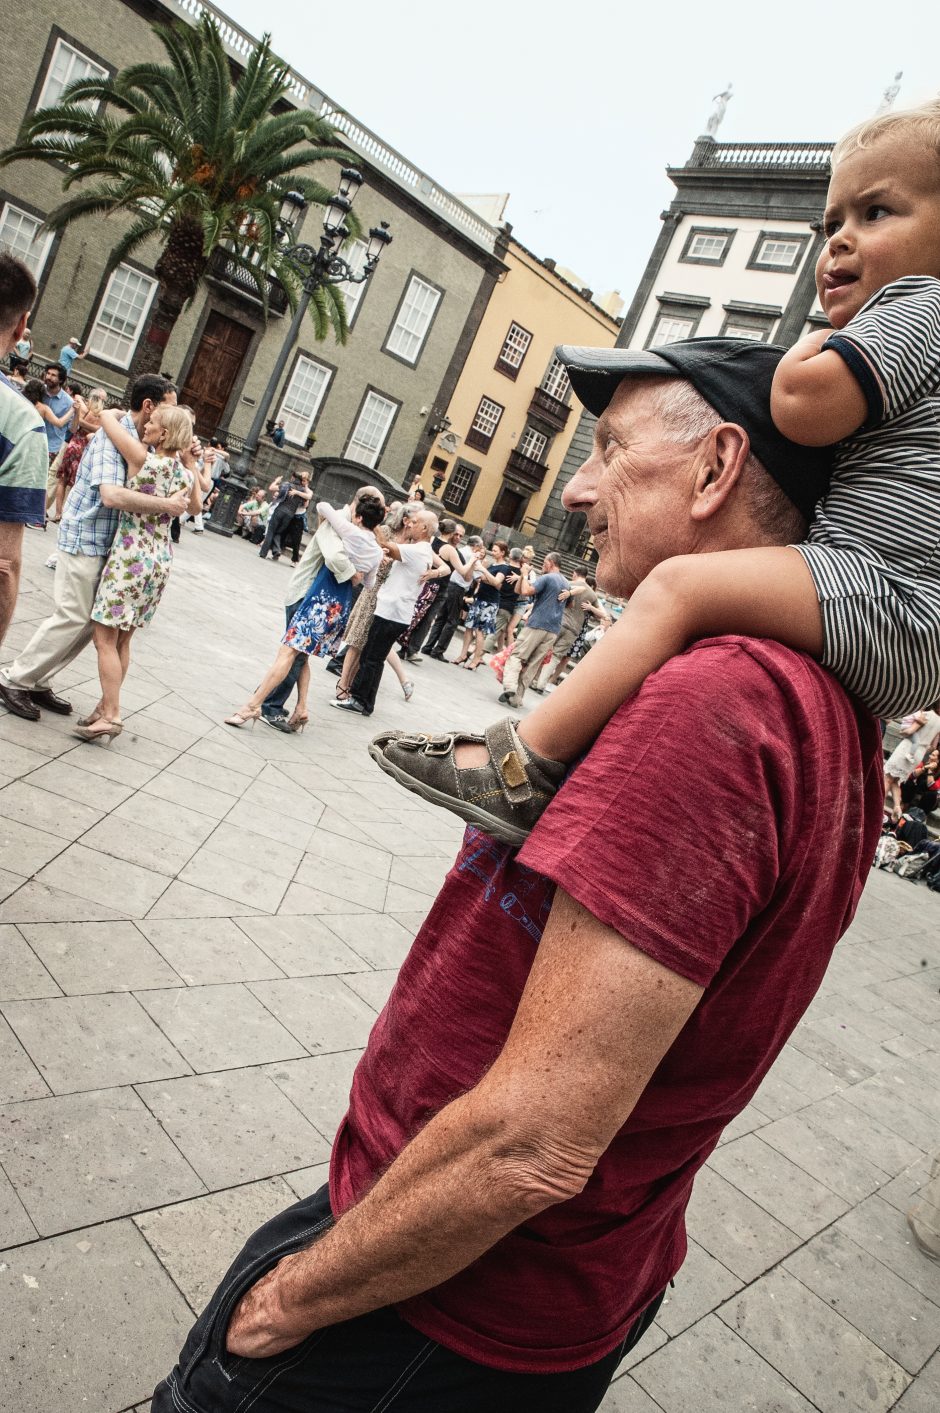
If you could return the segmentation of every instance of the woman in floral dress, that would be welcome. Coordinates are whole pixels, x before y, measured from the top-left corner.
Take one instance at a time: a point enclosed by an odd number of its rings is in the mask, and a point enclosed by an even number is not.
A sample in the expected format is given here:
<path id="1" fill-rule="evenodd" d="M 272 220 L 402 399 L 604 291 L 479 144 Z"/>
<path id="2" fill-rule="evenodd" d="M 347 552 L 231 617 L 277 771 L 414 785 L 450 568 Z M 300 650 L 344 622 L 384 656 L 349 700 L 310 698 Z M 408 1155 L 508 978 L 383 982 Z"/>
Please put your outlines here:
<path id="1" fill-rule="evenodd" d="M 76 734 L 87 740 L 110 739 L 121 733 L 120 690 L 129 666 L 130 639 L 136 629 L 150 623 L 167 582 L 172 562 L 170 531 L 172 516 L 165 512 L 152 515 L 121 511 L 114 540 L 102 573 L 91 614 L 101 687 L 101 701 L 89 724 L 76 727 Z M 179 458 L 193 443 L 193 420 L 183 408 L 157 405 L 146 424 L 140 442 L 120 423 L 118 413 L 106 409 L 100 414 L 103 429 L 127 464 L 126 489 L 164 499 L 190 488 L 189 513 L 196 514 L 202 508 L 198 481 Z"/>

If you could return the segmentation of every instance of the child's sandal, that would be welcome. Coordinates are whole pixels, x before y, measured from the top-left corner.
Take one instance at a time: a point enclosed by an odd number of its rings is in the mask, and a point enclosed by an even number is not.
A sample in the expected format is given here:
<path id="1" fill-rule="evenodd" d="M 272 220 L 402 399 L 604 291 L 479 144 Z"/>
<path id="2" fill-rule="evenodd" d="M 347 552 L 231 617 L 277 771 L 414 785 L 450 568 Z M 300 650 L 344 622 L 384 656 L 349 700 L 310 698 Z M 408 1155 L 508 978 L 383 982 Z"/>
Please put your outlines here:
<path id="1" fill-rule="evenodd" d="M 442 806 L 500 841 L 520 847 L 563 781 L 567 766 L 534 753 L 518 736 L 512 718 L 506 718 L 487 728 L 482 736 L 461 732 L 433 735 L 388 731 L 375 737 L 368 750 L 383 771 L 428 802 Z M 486 745 L 490 759 L 484 767 L 457 768 L 454 748 L 462 743 Z"/>

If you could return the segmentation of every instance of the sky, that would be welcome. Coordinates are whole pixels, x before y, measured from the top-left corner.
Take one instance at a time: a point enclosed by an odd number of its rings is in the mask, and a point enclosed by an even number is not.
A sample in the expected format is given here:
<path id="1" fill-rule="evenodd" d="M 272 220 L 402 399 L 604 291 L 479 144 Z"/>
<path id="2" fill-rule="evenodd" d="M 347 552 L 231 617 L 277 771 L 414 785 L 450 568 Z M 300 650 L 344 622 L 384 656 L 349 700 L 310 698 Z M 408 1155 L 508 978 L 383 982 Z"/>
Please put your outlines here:
<path id="1" fill-rule="evenodd" d="M 685 163 L 714 106 L 713 97 L 731 83 L 734 91 L 717 137 L 723 141 L 828 140 L 874 112 L 898 69 L 904 72 L 896 108 L 926 101 L 940 90 L 940 7 L 925 0 L 860 0 L 854 6 L 825 0 L 766 3 L 614 0 L 543 1 L 475 0 L 470 5 L 418 0 L 395 4 L 356 0 L 324 12 L 299 0 L 221 0 L 220 7 L 254 36 L 269 27 L 276 51 L 330 98 L 453 193 L 510 192 L 506 216 L 523 245 L 572 269 L 598 294 L 618 288 L 629 304 L 674 191 L 664 169 Z"/>

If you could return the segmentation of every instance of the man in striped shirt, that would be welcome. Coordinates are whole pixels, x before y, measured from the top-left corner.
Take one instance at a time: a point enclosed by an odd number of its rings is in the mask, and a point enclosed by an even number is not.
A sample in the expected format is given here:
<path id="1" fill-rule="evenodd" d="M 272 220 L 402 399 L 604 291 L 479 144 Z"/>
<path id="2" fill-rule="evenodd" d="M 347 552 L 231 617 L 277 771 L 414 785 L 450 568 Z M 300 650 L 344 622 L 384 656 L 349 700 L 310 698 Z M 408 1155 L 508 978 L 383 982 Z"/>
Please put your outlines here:
<path id="1" fill-rule="evenodd" d="M 18 593 L 24 528 L 27 523 L 42 523 L 44 512 L 44 492 L 48 462 L 43 422 L 34 406 L 27 402 L 4 374 L 0 374 L 0 639 L 2 643 L 13 615 Z M 36 291 L 35 281 L 26 266 L 4 252 L 0 257 L 0 356 L 5 357 L 23 337 Z"/>

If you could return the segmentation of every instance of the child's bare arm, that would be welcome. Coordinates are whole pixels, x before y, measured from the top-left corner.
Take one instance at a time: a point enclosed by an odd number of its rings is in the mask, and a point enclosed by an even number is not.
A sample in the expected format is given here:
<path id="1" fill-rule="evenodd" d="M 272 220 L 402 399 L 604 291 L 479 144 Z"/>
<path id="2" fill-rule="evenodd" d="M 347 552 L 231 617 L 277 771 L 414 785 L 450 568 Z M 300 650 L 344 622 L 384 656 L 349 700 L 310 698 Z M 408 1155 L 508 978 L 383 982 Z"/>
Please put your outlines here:
<path id="1" fill-rule="evenodd" d="M 831 445 L 852 434 L 865 422 L 868 410 L 865 397 L 857 380 L 840 354 L 834 350 L 820 351 L 832 330 L 815 331 L 800 340 L 782 357 L 774 376 L 771 398 L 771 411 L 775 425 L 782 434 L 799 445 L 816 446 Z"/>

